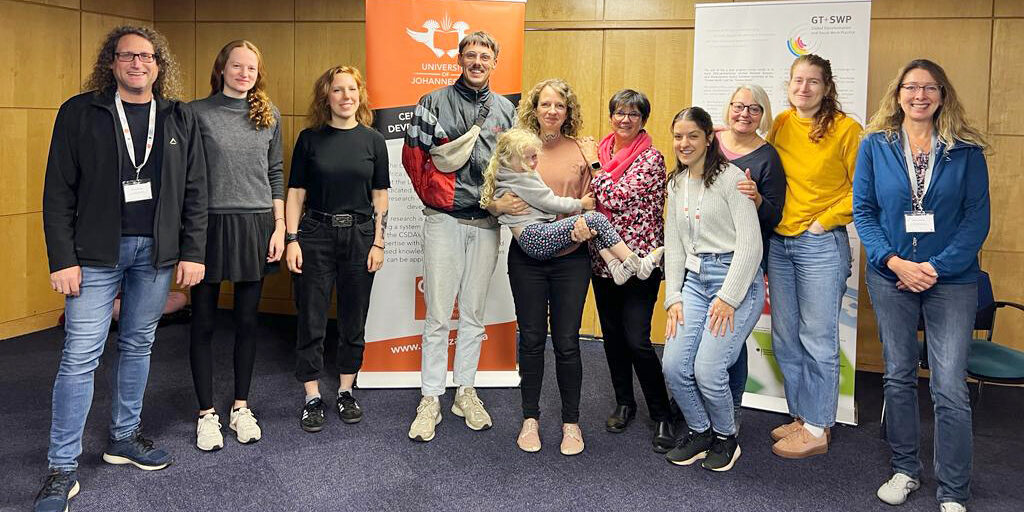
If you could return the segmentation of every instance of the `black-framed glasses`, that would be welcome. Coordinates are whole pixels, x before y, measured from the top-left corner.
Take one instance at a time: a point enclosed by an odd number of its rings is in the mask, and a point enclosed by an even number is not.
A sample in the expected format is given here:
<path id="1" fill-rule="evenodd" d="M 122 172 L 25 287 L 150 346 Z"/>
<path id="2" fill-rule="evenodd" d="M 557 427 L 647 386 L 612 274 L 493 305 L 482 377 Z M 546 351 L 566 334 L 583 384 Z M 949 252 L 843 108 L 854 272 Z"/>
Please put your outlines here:
<path id="1" fill-rule="evenodd" d="M 938 94 L 942 90 L 942 86 L 939 84 L 926 84 L 906 83 L 899 86 L 905 91 L 911 94 L 915 94 L 922 89 L 926 94 L 933 95 Z"/>
<path id="2" fill-rule="evenodd" d="M 114 55 L 119 62 L 132 62 L 137 57 L 141 63 L 151 63 L 155 61 L 156 55 L 153 53 L 142 52 L 144 53 L 126 52 L 114 52 Z"/>
<path id="3" fill-rule="evenodd" d="M 756 104 L 752 104 L 748 105 L 738 102 L 733 102 L 729 104 L 733 113 L 741 113 L 745 110 L 748 110 L 751 115 L 759 115 L 763 113 L 764 109 L 760 105 Z"/>
<path id="4" fill-rule="evenodd" d="M 624 120 L 628 117 L 630 120 L 637 121 L 642 118 L 642 114 L 639 112 L 634 112 L 616 111 L 612 114 L 614 118 L 619 121 Z"/>

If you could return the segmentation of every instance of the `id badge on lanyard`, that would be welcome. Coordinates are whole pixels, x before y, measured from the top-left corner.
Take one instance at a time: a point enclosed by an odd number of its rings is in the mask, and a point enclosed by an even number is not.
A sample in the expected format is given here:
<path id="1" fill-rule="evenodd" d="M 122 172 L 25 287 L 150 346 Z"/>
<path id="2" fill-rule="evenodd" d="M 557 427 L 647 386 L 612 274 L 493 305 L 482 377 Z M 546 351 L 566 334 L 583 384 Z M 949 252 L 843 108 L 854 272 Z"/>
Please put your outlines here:
<path id="1" fill-rule="evenodd" d="M 151 180 L 140 178 L 141 169 L 145 166 L 150 157 L 155 137 L 156 105 L 155 99 L 150 101 L 150 109 L 148 118 L 147 137 L 145 148 L 144 158 L 141 164 L 136 163 L 135 149 L 130 129 L 122 102 L 119 93 L 115 93 L 115 103 L 128 155 L 132 166 L 135 170 L 135 179 L 122 181 L 125 203 L 149 200 L 153 199 Z"/>
<path id="2" fill-rule="evenodd" d="M 697 206 L 694 215 L 694 219 L 692 222 L 689 211 L 689 169 L 684 179 L 688 180 L 684 183 L 684 198 L 683 203 L 684 213 L 686 217 L 690 246 L 690 251 L 686 254 L 685 269 L 698 275 L 701 270 L 701 259 L 696 253 L 696 244 L 700 229 L 700 213 L 706 187 L 701 184 L 701 192 L 698 198 Z"/>
<path id="3" fill-rule="evenodd" d="M 935 231 L 934 224 L 934 211 L 905 211 L 905 225 L 907 233 L 932 233 Z"/>
<path id="4" fill-rule="evenodd" d="M 915 185 L 915 174 L 920 171 L 911 155 L 911 148 L 908 141 L 904 145 L 905 158 L 908 169 L 908 176 L 910 180 L 910 187 L 912 210 L 904 212 L 905 222 L 905 229 L 907 233 L 934 233 L 935 229 L 934 222 L 934 211 L 924 210 L 923 203 L 928 183 L 932 177 L 932 173 L 937 151 L 935 139 L 933 135 L 932 146 L 933 155 L 929 159 L 924 181 L 925 185 L 919 190 Z M 905 131 L 903 137 L 907 137 Z"/>

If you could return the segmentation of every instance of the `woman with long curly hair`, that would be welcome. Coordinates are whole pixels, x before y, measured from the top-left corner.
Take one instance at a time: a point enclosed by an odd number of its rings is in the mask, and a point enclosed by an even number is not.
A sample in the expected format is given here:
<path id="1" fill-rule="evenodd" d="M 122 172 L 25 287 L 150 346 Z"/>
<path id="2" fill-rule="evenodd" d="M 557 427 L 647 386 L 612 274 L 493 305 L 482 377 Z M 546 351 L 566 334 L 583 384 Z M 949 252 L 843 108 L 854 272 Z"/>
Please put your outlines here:
<path id="1" fill-rule="evenodd" d="M 562 451 L 569 454 L 577 453 L 583 449 L 582 433 L 579 427 L 579 409 L 582 380 L 582 363 L 579 348 L 579 332 L 591 273 L 587 248 L 577 243 L 544 260 L 530 257 L 514 239 L 508 251 L 508 271 L 519 330 L 518 353 L 523 422 L 516 444 L 524 451 L 535 452 L 541 449 L 539 425 L 545 350 L 549 328 L 556 362 L 555 368 L 561 401 Z M 591 178 L 588 155 L 597 152 L 592 138 L 578 136 L 582 125 L 582 112 L 575 92 L 566 81 L 554 78 L 540 81 L 521 98 L 517 111 L 517 126 L 538 136 L 542 143 L 535 172 L 557 196 L 581 199 L 588 195 Z M 584 223 L 575 230 L 575 242 L 582 242 L 591 235 Z M 514 193 L 494 200 L 514 202 Z M 481 196 L 491 196 L 483 189 Z"/>
<path id="2" fill-rule="evenodd" d="M 729 471 L 740 455 L 729 374 L 729 369 L 737 360 L 760 315 L 764 301 L 764 279 L 760 265 L 762 253 L 760 225 L 755 205 L 736 186 L 747 177 L 721 151 L 710 115 L 700 107 L 691 107 L 678 112 L 672 123 L 673 147 L 677 164 L 668 176 L 668 195 L 665 234 L 665 259 L 667 324 L 663 368 L 667 384 L 686 421 L 688 432 L 665 457 L 675 465 L 689 465 L 703 459 L 702 467 L 714 471 Z"/>
<path id="3" fill-rule="evenodd" d="M 363 417 L 362 407 L 353 395 L 354 379 L 362 364 L 365 326 L 374 274 L 383 264 L 388 207 L 389 161 L 383 136 L 371 127 L 372 118 L 365 81 L 357 68 L 346 66 L 335 66 L 325 71 L 315 82 L 308 118 L 310 125 L 299 134 L 293 155 L 286 210 L 286 259 L 289 270 L 294 274 L 298 329 L 296 377 L 304 385 L 305 399 L 299 423 L 306 432 L 320 432 L 325 421 L 325 405 L 320 395 L 318 379 L 323 376 L 323 354 L 332 289 L 336 287 L 338 330 L 336 361 L 340 382 L 336 399 L 336 412 L 343 423 L 358 423 Z"/>
<path id="4" fill-rule="evenodd" d="M 234 401 L 231 407 L 229 427 L 243 445 L 258 441 L 263 434 L 248 403 L 248 398 L 256 351 L 254 335 L 264 276 L 276 270 L 284 249 L 284 226 L 283 153 L 279 111 L 274 107 L 265 91 L 266 72 L 261 51 L 250 41 L 236 40 L 225 45 L 215 58 L 210 79 L 211 89 L 209 97 L 190 103 L 201 126 L 208 169 L 209 213 L 205 279 L 191 290 L 193 314 L 191 329 L 190 362 L 198 404 L 197 446 L 206 452 L 223 448 L 220 419 L 212 400 L 213 360 L 212 341 L 221 281 L 233 283 L 235 333 L 234 356 Z"/>
<path id="5" fill-rule="evenodd" d="M 962 512 L 969 497 L 972 450 L 972 415 L 965 375 L 977 304 L 979 266 L 978 255 L 991 225 L 985 138 L 969 123 L 955 90 L 942 67 L 927 59 L 910 61 L 890 83 L 861 143 L 854 183 L 854 219 L 868 258 L 866 282 L 875 312 L 886 364 L 884 378 L 886 439 L 892 452 L 890 479 L 877 490 L 876 497 L 891 505 L 903 504 L 910 492 L 920 488 L 921 463 L 917 373 L 920 354 L 917 332 L 918 319 L 923 317 L 928 336 L 929 381 L 935 418 L 934 471 L 938 484 L 936 493 L 942 512 Z"/>
<path id="6" fill-rule="evenodd" d="M 768 138 L 779 154 L 786 177 L 786 196 L 782 215 L 769 244 L 767 272 L 772 307 L 772 342 L 775 355 L 784 379 L 785 394 L 792 421 L 772 430 L 773 453 L 786 458 L 802 458 L 828 452 L 829 428 L 834 424 L 838 405 L 839 365 L 839 317 L 847 280 L 851 272 L 851 251 L 846 226 L 852 219 L 852 183 L 861 125 L 841 111 L 836 84 L 829 60 L 810 53 L 798 58 L 792 63 L 787 89 L 790 108 L 776 117 Z"/>

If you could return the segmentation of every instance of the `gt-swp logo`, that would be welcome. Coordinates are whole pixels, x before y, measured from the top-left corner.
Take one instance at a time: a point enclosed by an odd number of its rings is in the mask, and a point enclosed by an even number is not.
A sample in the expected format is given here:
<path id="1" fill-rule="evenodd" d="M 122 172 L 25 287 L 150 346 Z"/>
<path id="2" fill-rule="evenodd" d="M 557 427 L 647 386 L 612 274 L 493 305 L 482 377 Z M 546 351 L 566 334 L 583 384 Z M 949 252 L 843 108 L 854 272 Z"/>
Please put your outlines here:
<path id="1" fill-rule="evenodd" d="M 468 23 L 461 21 L 453 21 L 446 12 L 440 22 L 433 19 L 426 20 L 421 27 L 426 30 L 421 32 L 407 28 L 406 32 L 413 40 L 426 46 L 437 57 L 447 56 L 453 59 L 458 53 L 458 45 L 465 36 L 469 29 Z"/>

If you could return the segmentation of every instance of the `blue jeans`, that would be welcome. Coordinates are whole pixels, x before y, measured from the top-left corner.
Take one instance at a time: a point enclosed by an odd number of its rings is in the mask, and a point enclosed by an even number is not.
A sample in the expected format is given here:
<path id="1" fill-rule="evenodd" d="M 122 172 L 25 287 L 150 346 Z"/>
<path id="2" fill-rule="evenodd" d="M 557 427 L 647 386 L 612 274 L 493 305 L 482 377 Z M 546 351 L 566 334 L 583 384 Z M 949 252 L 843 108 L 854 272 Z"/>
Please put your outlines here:
<path id="1" fill-rule="evenodd" d="M 966 379 L 967 358 L 977 306 L 977 284 L 938 284 L 921 293 L 899 291 L 895 284 L 868 266 L 866 282 L 876 316 L 885 360 L 884 382 L 886 434 L 892 453 L 892 470 L 917 478 L 922 474 L 922 464 L 919 456 L 920 442 L 920 426 L 917 389 L 920 346 L 917 336 L 918 320 L 923 313 L 928 343 L 928 361 L 931 372 L 929 383 L 935 419 L 934 446 L 934 471 L 938 482 L 937 497 L 940 502 L 953 501 L 964 503 L 968 499 L 972 461 L 972 416 Z"/>
<path id="2" fill-rule="evenodd" d="M 728 369 L 733 365 L 760 316 L 764 301 L 764 277 L 759 269 L 743 300 L 734 313 L 734 329 L 719 338 L 711 333 L 708 318 L 710 306 L 726 277 L 733 255 L 729 254 L 701 254 L 701 270 L 699 274 L 687 272 L 682 290 L 684 325 L 678 329 L 675 337 L 667 341 L 664 351 L 663 366 L 666 382 L 690 429 L 699 433 L 713 427 L 718 434 L 731 435 L 736 433 L 733 398 L 729 383 Z"/>
<path id="3" fill-rule="evenodd" d="M 151 347 L 154 341 L 155 331 L 166 302 L 173 267 L 157 268 L 153 267 L 153 239 L 148 237 L 121 237 L 119 261 L 115 268 L 82 266 L 82 280 L 79 296 L 66 298 L 65 315 L 65 342 L 52 394 L 52 418 L 48 458 L 49 468 L 67 470 L 77 468 L 77 459 L 82 451 L 82 438 L 94 391 L 94 375 L 107 340 L 114 302 L 118 292 L 122 292 L 117 345 L 118 353 L 112 373 L 112 418 L 110 426 L 110 439 L 120 440 L 131 436 L 139 425 L 144 393 L 149 373 Z"/>
<path id="4" fill-rule="evenodd" d="M 851 272 L 851 253 L 848 235 L 845 226 L 817 235 L 806 231 L 792 238 L 775 234 L 771 238 L 768 259 L 768 279 L 772 318 L 772 342 L 774 354 L 783 376 L 785 393 L 790 414 L 814 426 L 825 428 L 834 425 L 838 405 L 839 361 L 839 316 L 847 279 Z"/>

